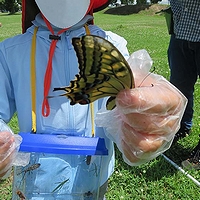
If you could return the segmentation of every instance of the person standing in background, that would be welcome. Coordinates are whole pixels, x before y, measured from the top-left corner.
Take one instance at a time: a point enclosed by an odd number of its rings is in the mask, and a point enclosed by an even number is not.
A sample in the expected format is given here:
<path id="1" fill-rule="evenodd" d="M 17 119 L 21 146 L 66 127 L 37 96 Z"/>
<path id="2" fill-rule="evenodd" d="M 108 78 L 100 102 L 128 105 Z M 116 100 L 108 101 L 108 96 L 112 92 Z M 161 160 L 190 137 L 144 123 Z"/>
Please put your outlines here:
<path id="1" fill-rule="evenodd" d="M 170 3 L 173 14 L 174 32 L 171 36 L 168 51 L 168 59 L 171 73 L 170 78 L 170 82 L 176 86 L 186 97 L 188 99 L 188 103 L 183 117 L 181 122 L 181 126 L 179 130 L 176 134 L 174 140 L 175 142 L 184 137 L 190 134 L 192 126 L 194 99 L 194 87 L 198 77 L 200 73 L 200 0 L 190 0 L 186 1 L 176 0 L 170 0 Z M 187 167 L 191 165 L 195 168 L 199 168 L 200 170 L 199 160 L 200 140 L 197 146 L 196 146 L 187 160 L 182 162 L 183 166 Z"/>
<path id="2" fill-rule="evenodd" d="M 114 170 L 114 142 L 116 143 L 123 156 L 125 162 L 132 166 L 141 165 L 156 157 L 169 148 L 178 129 L 187 100 L 179 90 L 161 76 L 152 73 L 140 84 L 146 75 L 142 70 L 134 70 L 134 81 L 130 83 L 134 88 L 120 91 L 116 98 L 116 108 L 108 113 L 105 103 L 108 99 L 94 101 L 92 108 L 89 104 L 70 106 L 70 100 L 65 97 L 55 98 L 46 98 L 54 95 L 53 91 L 55 87 L 59 88 L 70 84 L 70 82 L 79 71 L 78 60 L 72 42 L 72 38 L 81 38 L 87 35 L 92 35 L 111 42 L 115 52 L 120 51 L 124 58 L 130 58 L 126 47 L 127 43 L 125 39 L 111 32 L 105 31 L 93 23 L 93 13 L 106 7 L 111 2 L 107 0 L 62 0 L 58 1 L 54 0 L 23 0 L 22 18 L 23 32 L 24 33 L 5 40 L 0 43 L 0 127 L 0 179 L 8 178 L 15 157 L 17 134 L 13 134 L 7 124 L 17 111 L 20 133 L 59 134 L 69 136 L 90 137 L 94 127 L 95 136 L 103 138 L 109 155 L 103 157 L 101 167 L 98 191 L 99 191 L 98 200 L 104 200 L 107 188 L 108 180 Z M 52 181 L 58 182 L 66 174 L 64 169 L 75 169 L 74 159 L 58 159 L 55 163 L 55 157 L 44 158 L 39 157 L 38 160 L 43 160 L 38 170 L 34 183 L 26 187 L 26 191 L 30 191 L 34 187 L 39 191 L 44 191 L 35 195 L 44 195 L 52 196 Z M 81 196 L 93 194 L 93 189 L 88 189 L 88 184 L 84 178 L 85 174 L 80 165 L 82 171 L 80 181 L 84 189 Z M 66 199 L 66 194 L 72 195 L 72 190 L 68 187 L 63 187 L 58 190 L 59 199 Z M 93 124 L 92 113 L 95 117 L 99 116 L 99 120 L 103 121 L 105 112 L 109 114 L 109 121 L 106 121 L 106 125 Z M 77 186 L 75 178 L 68 181 L 72 185 Z M 98 57 L 99 63 L 103 62 L 100 54 Z M 88 56 L 92 64 L 93 59 Z M 42 199 L 37 196 L 35 200 Z M 119 71 L 113 70 L 121 73 L 121 66 Z"/>

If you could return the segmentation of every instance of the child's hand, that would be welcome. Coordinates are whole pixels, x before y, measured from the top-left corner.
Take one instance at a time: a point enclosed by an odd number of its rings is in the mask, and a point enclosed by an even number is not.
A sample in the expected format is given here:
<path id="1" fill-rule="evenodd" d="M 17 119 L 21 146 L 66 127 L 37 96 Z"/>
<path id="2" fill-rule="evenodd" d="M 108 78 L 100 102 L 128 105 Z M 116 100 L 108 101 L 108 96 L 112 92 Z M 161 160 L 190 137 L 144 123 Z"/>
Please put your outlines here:
<path id="1" fill-rule="evenodd" d="M 152 62 L 146 51 L 142 50 L 132 54 L 128 60 L 134 74 L 135 88 L 120 91 L 116 98 L 116 108 L 111 111 L 101 110 L 97 115 L 96 124 L 99 126 L 105 127 L 109 138 L 116 143 L 119 149 L 122 153 L 125 161 L 130 165 L 139 165 L 148 161 L 158 156 L 169 148 L 173 140 L 174 136 L 179 129 L 181 120 L 187 103 L 187 100 L 180 91 L 171 84 L 163 77 L 149 72 Z"/>
<path id="2" fill-rule="evenodd" d="M 13 153 L 15 149 L 14 146 L 15 140 L 13 134 L 7 131 L 4 131 L 0 132 L 0 178 L 4 176 L 9 169 L 11 168 L 11 164 L 13 159 Z"/>
<path id="3" fill-rule="evenodd" d="M 0 119 L 0 179 L 3 178 L 7 178 L 9 174 L 10 169 L 11 169 L 13 161 L 15 158 L 16 154 L 22 141 L 21 136 L 13 134 L 10 128 Z"/>
<path id="4" fill-rule="evenodd" d="M 175 134 L 178 131 L 180 123 L 187 101 L 186 99 L 178 90 L 162 77 L 154 74 L 152 74 L 145 82 L 141 87 L 129 90 L 124 90 L 119 93 L 116 99 L 117 108 L 122 120 L 121 133 L 121 148 L 123 151 L 126 158 L 132 163 L 136 162 L 140 162 L 140 159 L 145 159 L 148 157 L 156 157 L 156 156 L 169 148 Z M 144 86 L 145 83 L 148 86 Z"/>

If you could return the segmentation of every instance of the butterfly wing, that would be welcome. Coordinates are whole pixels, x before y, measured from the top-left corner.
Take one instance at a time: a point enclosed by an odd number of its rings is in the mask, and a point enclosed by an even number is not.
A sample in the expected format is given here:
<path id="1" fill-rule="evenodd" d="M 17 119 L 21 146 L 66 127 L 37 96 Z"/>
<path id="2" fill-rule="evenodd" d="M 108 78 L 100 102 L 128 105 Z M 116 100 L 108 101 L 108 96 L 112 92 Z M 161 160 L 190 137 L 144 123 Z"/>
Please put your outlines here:
<path id="1" fill-rule="evenodd" d="M 98 36 L 88 35 L 79 38 L 73 38 L 72 43 L 76 52 L 79 64 L 79 74 L 76 75 L 75 79 L 71 81 L 69 87 L 57 88 L 53 90 L 65 90 L 66 93 L 61 96 L 67 96 L 70 100 L 72 105 L 78 103 L 83 104 L 87 104 L 92 102 L 102 97 L 111 96 L 107 103 L 107 108 L 112 110 L 115 106 L 115 98 L 119 91 L 123 89 L 129 89 L 134 87 L 134 81 L 132 72 L 126 60 L 114 45 L 103 38 Z"/>

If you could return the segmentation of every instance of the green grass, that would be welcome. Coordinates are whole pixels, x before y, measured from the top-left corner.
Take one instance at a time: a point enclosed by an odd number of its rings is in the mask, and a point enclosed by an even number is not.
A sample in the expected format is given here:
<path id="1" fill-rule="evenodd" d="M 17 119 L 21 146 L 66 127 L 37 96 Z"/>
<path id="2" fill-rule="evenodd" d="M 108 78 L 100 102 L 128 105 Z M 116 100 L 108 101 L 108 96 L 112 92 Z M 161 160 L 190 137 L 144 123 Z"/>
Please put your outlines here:
<path id="1" fill-rule="evenodd" d="M 166 161 L 160 156 L 147 164 L 137 167 L 130 167 L 123 162 L 121 155 L 116 148 L 116 164 L 115 171 L 109 181 L 109 188 L 106 196 L 108 200 L 120 200 L 122 199 L 127 200 L 131 199 L 138 200 L 166 200 L 170 199 L 181 200 L 198 200 L 200 195 L 199 187 L 195 185 L 192 181 Z M 103 14 L 103 12 L 95 13 L 95 23 L 106 30 L 110 30 L 122 36 L 127 40 L 130 53 L 140 49 L 146 49 L 154 61 L 153 65 L 156 69 L 156 73 L 160 74 L 169 79 L 169 72 L 167 58 L 167 50 L 169 39 L 164 17 L 158 15 L 154 15 L 144 12 L 127 16 L 120 16 Z M 179 165 L 188 155 L 191 149 L 195 146 L 198 141 L 198 136 L 200 132 L 199 128 L 200 104 L 198 100 L 200 97 L 200 92 L 199 83 L 197 81 L 195 93 L 195 105 L 194 124 L 192 132 L 190 136 L 183 139 L 167 151 L 166 155 Z M 3 25 L 0 29 L 0 40 L 1 40 L 21 32 L 21 15 L 0 15 L 0 21 Z M 6 200 L 11 198 L 11 178 L 4 181 L 0 182 L 0 200 Z M 9 124 L 13 128 L 14 132 L 18 132 L 18 129 L 16 117 L 15 116 Z M 189 173 L 195 178 L 200 181 L 200 176 L 199 171 L 190 171 Z"/>
<path id="2" fill-rule="evenodd" d="M 0 41 L 4 40 L 5 39 L 21 33 L 21 15 L 22 14 L 18 13 L 14 15 L 9 15 L 6 13 L 1 14 L 0 12 L 0 22 L 2 23 L 2 27 L 0 27 Z"/>

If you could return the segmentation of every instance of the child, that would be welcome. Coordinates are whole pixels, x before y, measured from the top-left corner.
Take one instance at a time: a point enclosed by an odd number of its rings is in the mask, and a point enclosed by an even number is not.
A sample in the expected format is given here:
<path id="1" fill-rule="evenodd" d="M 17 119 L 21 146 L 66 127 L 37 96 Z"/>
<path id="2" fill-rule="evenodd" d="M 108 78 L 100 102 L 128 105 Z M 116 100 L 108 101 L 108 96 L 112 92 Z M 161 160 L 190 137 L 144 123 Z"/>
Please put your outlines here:
<path id="1" fill-rule="evenodd" d="M 56 87 L 67 86 L 78 72 L 78 64 L 75 52 L 71 43 L 72 38 L 86 35 L 89 29 L 89 34 L 100 36 L 109 40 L 117 47 L 126 58 L 128 57 L 128 52 L 126 48 L 126 41 L 121 37 L 101 29 L 93 24 L 93 12 L 103 9 L 111 2 L 107 0 L 60 0 L 59 2 L 54 0 L 23 0 L 23 28 L 24 34 L 13 37 L 4 41 L 0 44 L 0 72 L 1 76 L 0 83 L 0 121 L 4 131 L 0 132 L 0 177 L 6 177 L 14 159 L 16 136 L 13 135 L 5 123 L 9 122 L 14 113 L 17 112 L 20 131 L 24 132 L 49 133 L 47 134 L 57 133 L 74 134 L 78 136 L 91 136 L 92 122 L 90 115 L 90 105 L 77 105 L 71 106 L 68 99 L 65 97 L 53 98 L 49 99 L 45 97 L 55 95 L 52 90 Z M 118 137 L 108 131 L 109 139 L 105 134 L 103 127 L 95 127 L 95 134 L 99 137 L 104 138 L 108 152 L 108 156 L 103 157 L 101 174 L 99 199 L 103 199 L 106 191 L 107 181 L 114 169 L 114 154 L 113 141 L 115 141 L 123 154 L 125 161 L 131 165 L 143 163 L 150 160 L 141 156 L 143 153 L 147 153 L 149 157 L 154 158 L 149 155 L 157 155 L 169 147 L 177 128 L 185 106 L 186 101 L 183 95 L 166 81 L 153 75 L 148 78 L 143 84 L 144 87 L 121 91 L 118 95 L 116 100 L 116 104 L 122 116 Z M 94 116 L 102 106 L 103 108 L 102 100 L 94 101 Z M 134 73 L 136 88 L 139 84 L 142 76 L 139 71 Z M 36 101 L 36 107 L 34 111 L 37 114 L 35 122 L 32 117 L 33 105 Z M 31 78 L 32 72 L 34 66 L 36 73 L 35 85 Z M 35 51 L 33 42 L 34 32 L 36 34 Z M 35 100 L 33 97 L 33 86 L 37 87 L 36 88 Z M 164 136 L 170 135 L 166 141 Z M 30 27 L 30 20 L 34 24 Z"/>

